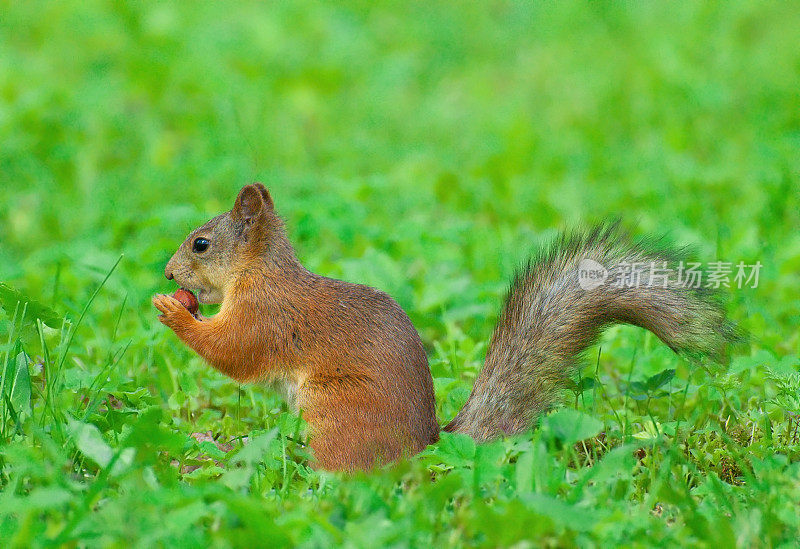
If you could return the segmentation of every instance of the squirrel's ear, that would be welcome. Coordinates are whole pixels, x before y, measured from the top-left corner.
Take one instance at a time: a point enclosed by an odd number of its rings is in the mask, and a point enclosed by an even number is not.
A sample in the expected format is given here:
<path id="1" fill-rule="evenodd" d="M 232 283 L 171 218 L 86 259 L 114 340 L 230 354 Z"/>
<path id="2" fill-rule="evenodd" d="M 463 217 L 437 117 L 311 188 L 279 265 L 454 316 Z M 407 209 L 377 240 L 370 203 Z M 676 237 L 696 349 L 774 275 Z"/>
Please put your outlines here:
<path id="1" fill-rule="evenodd" d="M 261 194 L 264 201 L 265 206 L 268 211 L 274 210 L 274 203 L 267 188 L 260 182 L 257 182 L 252 184 Z"/>
<path id="2" fill-rule="evenodd" d="M 246 185 L 241 190 L 236 200 L 233 208 L 231 214 L 235 221 L 241 222 L 246 226 L 251 225 L 259 219 L 265 210 L 266 206 L 262 193 L 255 185 Z"/>

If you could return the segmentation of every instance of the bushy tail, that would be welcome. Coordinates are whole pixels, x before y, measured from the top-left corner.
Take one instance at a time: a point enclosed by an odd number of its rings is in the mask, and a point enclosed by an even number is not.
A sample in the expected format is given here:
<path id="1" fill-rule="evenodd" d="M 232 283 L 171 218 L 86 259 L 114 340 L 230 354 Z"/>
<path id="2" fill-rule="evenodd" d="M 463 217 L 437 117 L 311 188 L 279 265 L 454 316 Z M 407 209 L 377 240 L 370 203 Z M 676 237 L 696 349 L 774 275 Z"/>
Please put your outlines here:
<path id="1" fill-rule="evenodd" d="M 511 434 L 527 430 L 537 416 L 553 405 L 565 381 L 575 372 L 581 353 L 594 342 L 605 327 L 617 323 L 633 324 L 650 330 L 676 352 L 695 357 L 709 355 L 718 361 L 722 356 L 726 343 L 738 337 L 733 324 L 726 320 L 724 308 L 715 291 L 699 287 L 678 268 L 682 251 L 666 249 L 656 243 L 636 243 L 615 223 L 599 226 L 586 232 L 562 235 L 548 248 L 532 259 L 514 278 L 488 350 L 485 364 L 464 407 L 446 427 L 446 431 L 467 433 L 480 442 L 504 433 Z"/>

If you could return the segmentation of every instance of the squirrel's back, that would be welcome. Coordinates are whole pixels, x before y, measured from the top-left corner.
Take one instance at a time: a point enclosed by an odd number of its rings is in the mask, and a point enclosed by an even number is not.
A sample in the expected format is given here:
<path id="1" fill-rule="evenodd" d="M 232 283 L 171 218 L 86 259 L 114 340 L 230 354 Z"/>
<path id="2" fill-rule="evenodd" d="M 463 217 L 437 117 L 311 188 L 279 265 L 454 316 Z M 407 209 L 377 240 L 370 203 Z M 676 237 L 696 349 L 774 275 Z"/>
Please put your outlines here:
<path id="1" fill-rule="evenodd" d="M 311 445 L 327 468 L 340 469 L 368 468 L 374 464 L 392 461 L 404 454 L 413 455 L 438 439 L 439 427 L 436 419 L 433 383 L 424 348 L 417 332 L 403 309 L 387 294 L 371 287 L 341 281 L 311 274 L 313 290 L 308 293 L 308 304 L 297 308 L 308 312 L 296 323 L 303 350 L 305 376 L 299 390 L 298 406 L 313 430 Z"/>

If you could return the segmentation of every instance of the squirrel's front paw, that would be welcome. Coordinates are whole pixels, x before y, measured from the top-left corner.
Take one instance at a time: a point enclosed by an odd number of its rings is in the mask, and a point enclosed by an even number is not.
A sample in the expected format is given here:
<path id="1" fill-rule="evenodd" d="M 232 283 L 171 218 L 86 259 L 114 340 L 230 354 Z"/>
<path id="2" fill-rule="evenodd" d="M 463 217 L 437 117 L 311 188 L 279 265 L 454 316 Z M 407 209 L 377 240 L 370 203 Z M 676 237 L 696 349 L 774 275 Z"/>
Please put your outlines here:
<path id="1" fill-rule="evenodd" d="M 153 304 L 162 314 L 157 317 L 162 323 L 174 330 L 178 327 L 196 321 L 192 315 L 183 305 L 180 301 L 169 295 L 163 294 L 155 294 L 152 299 Z"/>

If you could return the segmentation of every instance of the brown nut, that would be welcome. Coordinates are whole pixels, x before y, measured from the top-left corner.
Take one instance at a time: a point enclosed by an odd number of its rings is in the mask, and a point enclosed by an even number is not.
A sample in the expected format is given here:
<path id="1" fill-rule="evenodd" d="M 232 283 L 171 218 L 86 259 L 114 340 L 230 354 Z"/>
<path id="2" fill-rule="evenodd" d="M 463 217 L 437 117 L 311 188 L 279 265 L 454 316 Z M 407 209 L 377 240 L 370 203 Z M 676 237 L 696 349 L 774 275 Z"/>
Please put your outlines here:
<path id="1" fill-rule="evenodd" d="M 193 293 L 189 290 L 179 288 L 172 296 L 179 301 L 192 315 L 197 315 L 199 307 L 199 302 Z"/>

